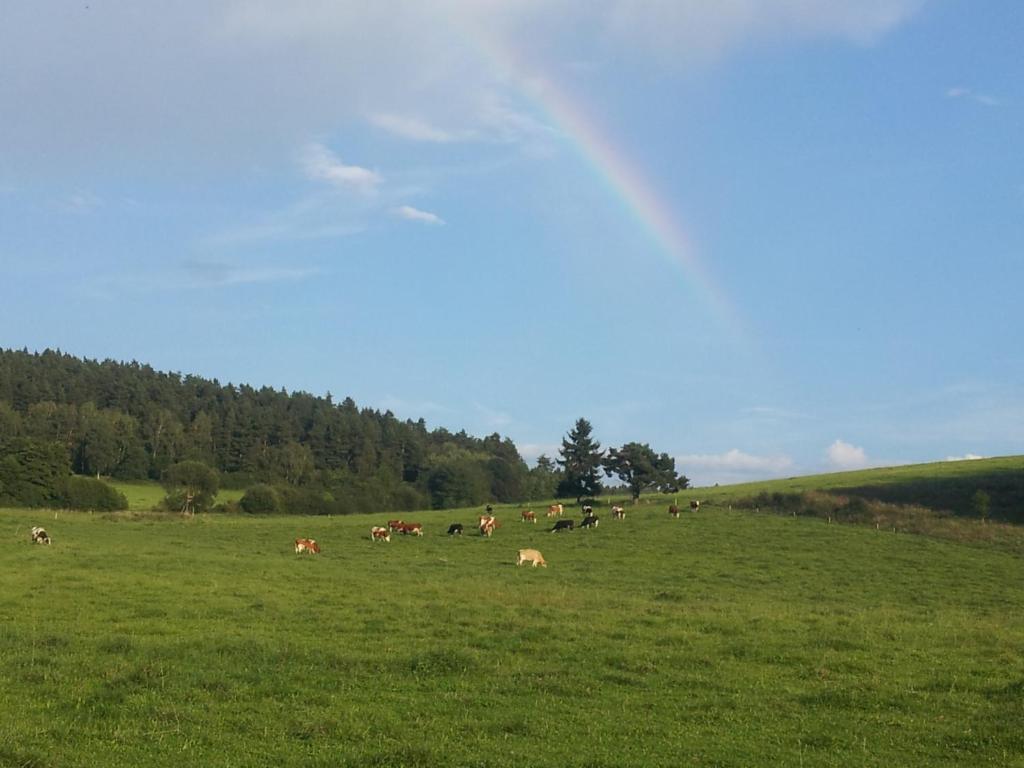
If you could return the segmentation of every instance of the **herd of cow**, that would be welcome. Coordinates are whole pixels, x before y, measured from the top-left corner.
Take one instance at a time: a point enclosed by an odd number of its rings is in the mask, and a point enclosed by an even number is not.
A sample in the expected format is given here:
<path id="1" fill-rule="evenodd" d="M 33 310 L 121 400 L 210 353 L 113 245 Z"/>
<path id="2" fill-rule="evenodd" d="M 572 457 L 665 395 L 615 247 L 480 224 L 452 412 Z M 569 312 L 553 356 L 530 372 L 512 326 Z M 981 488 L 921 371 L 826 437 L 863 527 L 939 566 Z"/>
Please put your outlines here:
<path id="1" fill-rule="evenodd" d="M 408 523 L 400 519 L 387 521 L 387 526 L 373 526 L 370 530 L 370 539 L 375 542 L 390 542 L 392 532 L 406 535 L 423 536 L 423 527 L 421 523 Z M 490 538 L 496 528 L 500 527 L 491 506 L 487 505 L 485 514 L 478 516 L 478 528 L 481 535 Z M 535 567 L 539 565 L 546 567 L 547 564 L 540 552 L 534 549 L 519 550 L 516 562 L 517 567 L 528 561 Z M 300 538 L 295 540 L 295 553 L 318 554 L 321 550 L 314 539 Z M 582 508 L 583 518 L 579 524 L 580 528 L 597 528 L 600 519 L 594 514 L 592 506 L 585 504 Z M 550 533 L 575 530 L 576 525 L 573 519 L 556 519 Z M 549 518 L 561 518 L 564 512 L 564 506 L 560 503 L 550 505 L 545 515 Z M 521 522 L 536 523 L 537 517 L 533 510 L 522 510 L 521 515 Z M 447 532 L 449 536 L 463 535 L 464 525 L 457 522 L 450 525 Z M 613 505 L 610 510 L 614 519 L 625 519 L 625 508 L 619 505 Z M 676 504 L 671 504 L 668 510 L 670 516 L 678 518 L 681 512 Z M 695 500 L 690 502 L 690 511 L 697 512 L 700 507 L 700 502 Z"/>
<path id="2" fill-rule="evenodd" d="M 387 526 L 371 526 L 370 537 L 372 541 L 390 542 L 393 531 L 403 535 L 424 536 L 422 523 L 408 523 L 399 519 L 388 521 Z M 559 503 L 548 506 L 547 518 L 557 518 L 549 532 L 572 531 L 576 526 L 573 519 L 561 519 L 565 507 Z M 500 525 L 493 513 L 492 507 L 488 505 L 484 514 L 478 517 L 478 527 L 481 535 L 489 538 Z M 518 551 L 516 566 L 529 562 L 534 567 L 547 565 L 541 553 L 534 549 L 523 549 Z M 316 540 L 308 538 L 296 538 L 294 548 L 295 554 L 320 554 L 320 548 Z M 590 505 L 583 505 L 582 510 L 583 518 L 579 524 L 580 528 L 597 528 L 599 520 Z M 51 544 L 51 539 L 43 527 L 35 526 L 30 531 L 31 542 L 39 544 Z M 536 524 L 536 514 L 531 510 L 522 510 L 521 521 Z M 447 532 L 449 536 L 462 535 L 464 528 L 461 523 L 452 523 Z M 625 519 L 625 509 L 618 505 L 612 505 L 611 512 L 614 519 Z M 673 503 L 668 510 L 670 516 L 678 518 L 680 514 L 678 506 Z M 700 501 L 690 501 L 691 511 L 699 511 Z"/>

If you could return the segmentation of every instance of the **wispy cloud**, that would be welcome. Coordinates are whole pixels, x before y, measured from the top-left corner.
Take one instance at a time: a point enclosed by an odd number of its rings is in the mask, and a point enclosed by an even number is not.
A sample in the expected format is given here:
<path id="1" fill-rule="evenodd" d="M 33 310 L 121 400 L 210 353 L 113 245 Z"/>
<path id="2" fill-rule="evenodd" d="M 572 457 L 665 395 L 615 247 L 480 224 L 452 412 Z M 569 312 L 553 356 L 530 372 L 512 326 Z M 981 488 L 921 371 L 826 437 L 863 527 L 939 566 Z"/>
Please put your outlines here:
<path id="1" fill-rule="evenodd" d="M 64 202 L 64 208 L 69 211 L 75 213 L 86 213 L 96 209 L 103 205 L 103 201 L 97 196 L 89 192 L 79 190 L 69 196 Z"/>
<path id="2" fill-rule="evenodd" d="M 844 470 L 865 468 L 869 465 L 869 461 L 863 448 L 855 446 L 837 438 L 826 450 L 827 461 L 831 467 Z"/>
<path id="3" fill-rule="evenodd" d="M 436 225 L 441 225 L 446 224 L 444 220 L 436 214 L 418 209 L 408 205 L 403 205 L 393 209 L 394 215 L 405 220 Z"/>
<path id="4" fill-rule="evenodd" d="M 230 286 L 262 283 L 295 282 L 311 277 L 319 273 L 316 268 L 234 265 L 214 262 L 192 261 L 185 264 L 185 269 L 192 282 L 204 286 Z"/>
<path id="5" fill-rule="evenodd" d="M 976 92 L 968 88 L 958 86 L 949 88 L 946 92 L 946 97 L 950 99 L 962 99 L 971 101 L 989 107 L 1001 106 L 1001 104 L 998 100 L 991 96 L 986 94 Z"/>
<path id="6" fill-rule="evenodd" d="M 302 155 L 302 165 L 308 177 L 314 180 L 327 182 L 338 187 L 353 189 L 366 193 L 373 193 L 384 179 L 375 171 L 360 166 L 345 164 L 330 150 L 322 144 L 311 141 L 304 149 Z"/>
<path id="7" fill-rule="evenodd" d="M 478 402 L 474 402 L 473 407 L 480 419 L 482 425 L 486 428 L 493 429 L 497 429 L 506 427 L 513 422 L 512 417 L 506 413 L 486 406 Z"/>
<path id="8" fill-rule="evenodd" d="M 414 141 L 436 143 L 448 143 L 468 140 L 477 136 L 474 131 L 451 132 L 437 127 L 422 119 L 417 117 L 387 113 L 376 113 L 368 116 L 370 122 L 380 128 L 396 136 Z"/>
<path id="9" fill-rule="evenodd" d="M 962 456 L 947 456 L 944 460 L 950 462 L 972 460 L 978 460 L 986 457 L 972 453 L 968 453 Z"/>

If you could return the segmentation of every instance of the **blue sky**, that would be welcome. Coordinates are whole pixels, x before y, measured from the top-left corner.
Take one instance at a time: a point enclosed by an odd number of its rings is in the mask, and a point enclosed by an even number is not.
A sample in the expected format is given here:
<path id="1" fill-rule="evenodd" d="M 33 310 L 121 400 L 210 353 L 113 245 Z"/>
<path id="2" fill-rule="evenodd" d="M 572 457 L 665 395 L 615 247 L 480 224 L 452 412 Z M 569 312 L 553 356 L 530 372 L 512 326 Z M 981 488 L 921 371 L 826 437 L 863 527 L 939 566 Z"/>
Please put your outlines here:
<path id="1" fill-rule="evenodd" d="M 604 447 L 636 440 L 676 456 L 678 467 L 699 485 L 893 463 L 1024 453 L 1024 139 L 1024 6 L 1012 0 L 977 3 L 949 0 L 644 0 L 467 0 L 279 3 L 263 0 L 155 4 L 7 0 L 0 9 L 0 346 L 148 362 L 158 369 L 343 397 L 453 430 L 509 435 L 529 461 L 556 448 L 577 417 L 587 417 Z"/>

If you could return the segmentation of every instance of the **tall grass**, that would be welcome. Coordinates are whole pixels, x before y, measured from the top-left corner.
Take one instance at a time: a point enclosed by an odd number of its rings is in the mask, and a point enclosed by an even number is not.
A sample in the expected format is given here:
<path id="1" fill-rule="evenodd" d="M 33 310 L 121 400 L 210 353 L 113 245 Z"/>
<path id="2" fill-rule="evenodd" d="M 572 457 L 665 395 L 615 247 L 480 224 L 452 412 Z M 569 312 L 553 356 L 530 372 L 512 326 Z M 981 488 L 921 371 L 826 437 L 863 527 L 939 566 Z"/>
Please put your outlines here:
<path id="1" fill-rule="evenodd" d="M 471 533 L 475 510 L 405 516 L 424 523 L 427 536 L 374 544 L 368 530 L 388 516 L 257 518 L 68 514 L 46 519 L 53 546 L 30 546 L 26 532 L 38 513 L 0 510 L 0 766 L 583 766 L 778 765 L 833 766 L 1003 766 L 1024 764 L 1024 572 L 1021 559 L 1005 552 L 799 517 L 745 515 L 719 508 L 670 520 L 660 502 L 630 508 L 623 522 L 605 517 L 597 530 L 558 534 L 515 520 L 517 509 L 498 508 L 503 525 L 490 540 Z M 514 567 L 518 547 L 540 548 L 549 568 Z M 315 536 L 324 548 L 319 557 L 295 556 L 290 545 L 296 536 Z M 466 536 L 451 539 L 443 533 L 455 519 L 467 524 Z"/>

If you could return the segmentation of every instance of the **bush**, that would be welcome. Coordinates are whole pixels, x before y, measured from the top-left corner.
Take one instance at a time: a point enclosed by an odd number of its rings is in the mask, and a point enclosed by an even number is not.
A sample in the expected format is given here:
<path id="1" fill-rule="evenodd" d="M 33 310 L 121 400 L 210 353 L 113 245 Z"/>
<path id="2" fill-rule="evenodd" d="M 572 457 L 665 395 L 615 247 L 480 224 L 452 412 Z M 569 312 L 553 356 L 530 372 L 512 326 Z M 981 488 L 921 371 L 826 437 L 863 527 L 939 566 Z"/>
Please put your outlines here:
<path id="1" fill-rule="evenodd" d="M 92 477 L 76 476 L 69 476 L 60 485 L 58 490 L 59 500 L 62 505 L 70 509 L 102 511 L 128 510 L 128 502 L 125 495 L 103 481 Z"/>
<path id="2" fill-rule="evenodd" d="M 282 503 L 280 495 L 276 489 L 266 484 L 258 484 L 248 488 L 239 503 L 243 511 L 248 514 L 277 514 L 281 512 Z"/>

